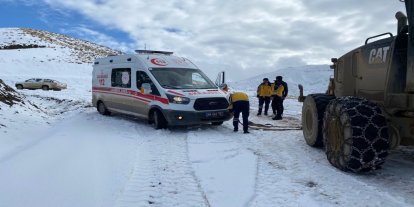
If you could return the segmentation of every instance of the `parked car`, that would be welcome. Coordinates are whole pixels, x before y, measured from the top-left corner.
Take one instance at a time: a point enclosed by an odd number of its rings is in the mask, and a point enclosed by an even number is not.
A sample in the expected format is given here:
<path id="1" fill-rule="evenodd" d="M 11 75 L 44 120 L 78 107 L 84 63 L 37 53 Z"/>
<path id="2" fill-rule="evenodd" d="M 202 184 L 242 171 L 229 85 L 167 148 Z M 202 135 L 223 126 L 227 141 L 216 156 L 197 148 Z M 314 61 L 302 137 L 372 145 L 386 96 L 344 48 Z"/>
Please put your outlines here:
<path id="1" fill-rule="evenodd" d="M 67 88 L 67 85 L 63 83 L 59 82 L 55 80 L 47 79 L 35 78 L 31 78 L 33 79 L 29 79 L 23 82 L 18 82 L 15 84 L 16 88 L 20 90 L 23 89 L 28 89 L 33 90 L 37 89 L 48 90 L 52 90 L 59 91 Z"/>

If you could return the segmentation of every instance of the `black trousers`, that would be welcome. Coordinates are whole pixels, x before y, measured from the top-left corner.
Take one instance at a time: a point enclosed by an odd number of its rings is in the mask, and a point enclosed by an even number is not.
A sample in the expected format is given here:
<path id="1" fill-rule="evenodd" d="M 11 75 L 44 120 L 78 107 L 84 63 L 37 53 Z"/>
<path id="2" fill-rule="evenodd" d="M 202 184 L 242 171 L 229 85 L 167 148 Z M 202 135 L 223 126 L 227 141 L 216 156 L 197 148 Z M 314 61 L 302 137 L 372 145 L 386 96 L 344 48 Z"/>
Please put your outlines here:
<path id="1" fill-rule="evenodd" d="M 283 101 L 282 97 L 277 96 L 273 96 L 272 106 L 273 112 L 274 113 L 276 114 L 276 117 L 282 117 L 284 107 L 283 106 Z"/>
<path id="2" fill-rule="evenodd" d="M 264 110 L 267 115 L 269 108 L 271 100 L 271 98 L 269 97 L 261 97 L 263 96 L 259 97 L 259 108 L 258 113 L 261 114 L 263 109 L 263 105 L 265 106 L 265 110 Z"/>
<path id="3" fill-rule="evenodd" d="M 250 107 L 249 101 L 238 101 L 234 103 L 233 104 L 233 114 L 234 112 L 233 125 L 235 130 L 238 130 L 238 126 L 239 122 L 240 113 L 242 114 L 243 122 L 243 128 L 244 132 L 248 131 L 248 119 L 249 115 Z"/>

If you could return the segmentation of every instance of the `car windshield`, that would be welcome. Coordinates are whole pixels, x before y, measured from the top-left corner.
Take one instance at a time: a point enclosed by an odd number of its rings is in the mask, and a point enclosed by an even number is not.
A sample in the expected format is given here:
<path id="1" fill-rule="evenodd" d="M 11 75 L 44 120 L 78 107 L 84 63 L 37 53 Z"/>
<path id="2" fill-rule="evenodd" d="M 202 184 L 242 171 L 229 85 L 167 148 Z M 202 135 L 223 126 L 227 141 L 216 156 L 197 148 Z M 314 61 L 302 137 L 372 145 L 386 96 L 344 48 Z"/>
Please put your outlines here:
<path id="1" fill-rule="evenodd" d="M 170 89 L 213 89 L 218 88 L 214 84 L 203 72 L 198 69 L 194 69 L 172 68 L 151 68 L 151 72 L 155 78 L 160 84 L 163 88 Z"/>

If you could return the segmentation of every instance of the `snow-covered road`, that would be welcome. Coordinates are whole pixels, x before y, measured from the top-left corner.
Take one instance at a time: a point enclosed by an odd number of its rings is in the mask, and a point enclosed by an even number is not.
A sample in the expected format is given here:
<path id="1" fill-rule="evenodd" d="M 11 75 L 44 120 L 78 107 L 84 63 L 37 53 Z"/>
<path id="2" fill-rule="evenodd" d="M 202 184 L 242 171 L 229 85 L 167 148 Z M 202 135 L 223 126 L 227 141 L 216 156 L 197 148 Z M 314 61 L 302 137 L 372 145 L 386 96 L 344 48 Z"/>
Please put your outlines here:
<path id="1" fill-rule="evenodd" d="M 217 127 L 206 127 L 155 131 L 143 121 L 129 117 L 119 116 L 104 117 L 100 115 L 92 108 L 86 108 L 75 112 L 49 126 L 40 126 L 42 132 L 25 134 L 37 138 L 0 157 L 0 206 L 171 206 L 342 206 L 414 206 L 414 176 L 414 152 L 410 149 L 400 149 L 393 153 L 382 170 L 366 175 L 359 175 L 344 173 L 330 166 L 326 159 L 323 151 L 310 148 L 304 142 L 301 131 L 253 131 L 248 135 L 232 132 L 230 123 Z"/>

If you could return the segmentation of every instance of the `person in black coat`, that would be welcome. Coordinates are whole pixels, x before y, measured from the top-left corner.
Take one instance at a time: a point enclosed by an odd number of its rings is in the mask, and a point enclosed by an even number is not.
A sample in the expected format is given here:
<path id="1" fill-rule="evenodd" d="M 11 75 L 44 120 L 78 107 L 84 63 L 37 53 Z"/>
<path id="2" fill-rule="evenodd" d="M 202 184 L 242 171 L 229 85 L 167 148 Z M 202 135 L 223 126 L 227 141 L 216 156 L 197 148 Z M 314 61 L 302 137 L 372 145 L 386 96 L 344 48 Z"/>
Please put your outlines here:
<path id="1" fill-rule="evenodd" d="M 284 105 L 283 103 L 285 99 L 288 95 L 288 85 L 287 83 L 283 81 L 283 77 L 281 76 L 277 76 L 276 79 L 277 81 L 281 81 L 279 82 L 283 85 L 284 89 L 282 97 L 281 107 L 282 107 L 281 115 L 283 115 L 284 109 Z"/>

